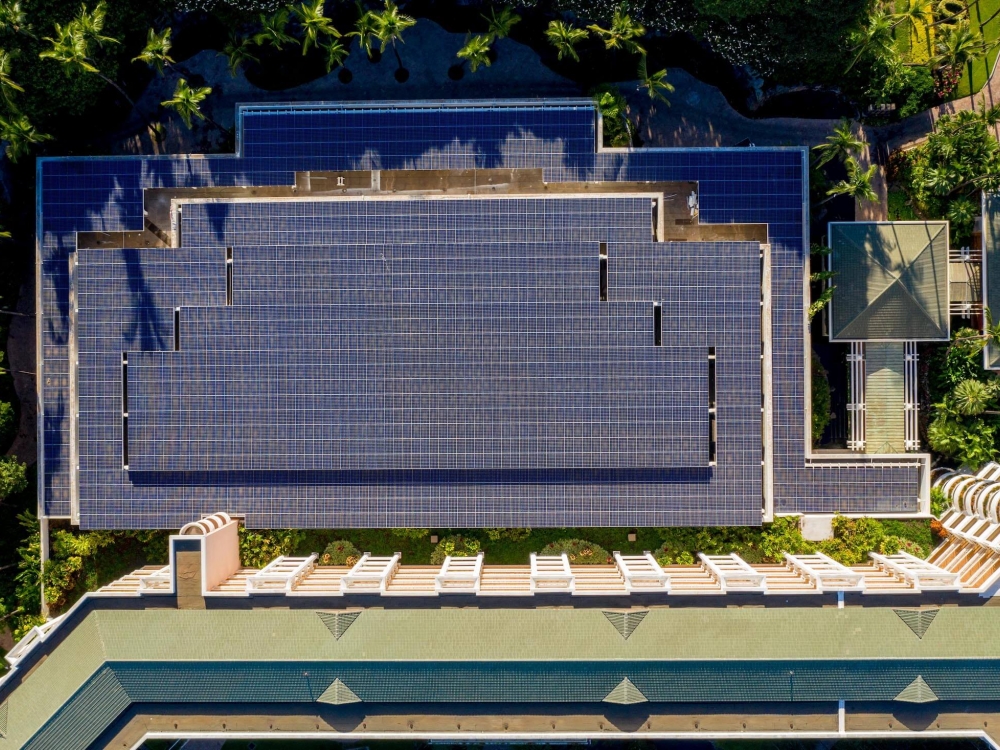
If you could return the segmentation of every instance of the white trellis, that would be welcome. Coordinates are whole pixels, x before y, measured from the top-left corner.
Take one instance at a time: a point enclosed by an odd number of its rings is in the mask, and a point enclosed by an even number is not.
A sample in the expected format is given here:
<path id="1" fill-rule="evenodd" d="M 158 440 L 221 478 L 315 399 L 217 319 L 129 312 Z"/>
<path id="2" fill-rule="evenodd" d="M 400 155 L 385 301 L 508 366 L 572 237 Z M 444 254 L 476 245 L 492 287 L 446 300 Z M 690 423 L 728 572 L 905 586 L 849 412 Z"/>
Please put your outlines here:
<path id="1" fill-rule="evenodd" d="M 307 557 L 294 557 L 280 556 L 258 572 L 246 578 L 246 591 L 250 593 L 273 592 L 289 593 L 295 590 L 304 577 L 314 570 L 318 555 L 314 553 Z"/>
<path id="2" fill-rule="evenodd" d="M 670 587 L 670 577 L 661 567 L 651 553 L 647 551 L 640 555 L 622 555 L 617 551 L 613 553 L 616 565 L 625 583 L 625 589 L 627 593 L 652 591 L 667 592 Z"/>
<path id="3" fill-rule="evenodd" d="M 388 583 L 395 574 L 400 564 L 401 554 L 397 552 L 391 556 L 372 556 L 370 552 L 365 552 L 360 559 L 348 573 L 340 579 L 340 588 L 342 593 L 369 593 L 380 594 L 385 593 Z"/>
<path id="4" fill-rule="evenodd" d="M 438 594 L 447 593 L 464 593 L 479 594 L 484 555 L 481 551 L 476 557 L 457 557 L 447 556 L 439 572 L 435 577 L 435 590 Z"/>
<path id="5" fill-rule="evenodd" d="M 571 570 L 567 554 L 546 556 L 530 553 L 530 593 L 575 593 L 575 577 Z"/>
<path id="6" fill-rule="evenodd" d="M 707 555 L 699 552 L 699 558 L 713 579 L 717 581 L 723 594 L 731 591 L 754 592 L 766 592 L 766 575 L 754 569 L 751 565 L 734 553 L 726 555 Z"/>
<path id="7" fill-rule="evenodd" d="M 823 553 L 819 553 L 804 555 L 793 555 L 785 553 L 784 557 L 789 566 L 812 582 L 818 592 L 827 591 L 863 591 L 865 587 L 864 575 L 849 568 L 837 562 Z"/>
<path id="8" fill-rule="evenodd" d="M 869 553 L 876 566 L 922 590 L 956 590 L 959 586 L 959 580 L 958 573 L 947 571 L 934 564 L 904 552 L 891 555 L 884 555 L 873 552 Z"/>

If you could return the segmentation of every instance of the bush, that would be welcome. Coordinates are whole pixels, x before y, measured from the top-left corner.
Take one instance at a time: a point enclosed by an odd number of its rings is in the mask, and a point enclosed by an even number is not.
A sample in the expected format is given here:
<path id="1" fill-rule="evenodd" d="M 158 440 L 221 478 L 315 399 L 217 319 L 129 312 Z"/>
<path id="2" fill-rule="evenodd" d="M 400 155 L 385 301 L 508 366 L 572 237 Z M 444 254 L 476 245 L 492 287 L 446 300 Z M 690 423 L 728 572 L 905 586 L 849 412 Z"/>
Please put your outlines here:
<path id="1" fill-rule="evenodd" d="M 566 553 L 571 563 L 576 564 L 606 564 L 614 562 L 612 556 L 600 546 L 588 541 L 577 539 L 561 539 L 546 545 L 539 554 L 544 555 L 557 555 Z"/>
<path id="2" fill-rule="evenodd" d="M 484 530 L 489 540 L 494 542 L 503 541 L 519 542 L 525 540 L 531 535 L 531 528 L 488 528 Z"/>
<path id="3" fill-rule="evenodd" d="M 391 535 L 398 538 L 412 540 L 418 540 L 427 537 L 430 533 L 430 529 L 408 528 L 394 528 L 390 530 Z"/>
<path id="4" fill-rule="evenodd" d="M 812 376 L 811 380 L 812 406 L 812 439 L 814 444 L 818 444 L 822 440 L 823 434 L 831 419 L 831 392 L 827 372 L 823 367 L 818 357 L 813 353 L 812 360 Z"/>
<path id="5" fill-rule="evenodd" d="M 671 547 L 669 543 L 665 543 L 654 552 L 654 556 L 659 564 L 663 566 L 674 564 L 683 565 L 689 565 L 694 564 L 695 560 L 694 556 L 690 551 L 684 550 L 677 552 Z"/>
<path id="6" fill-rule="evenodd" d="M 261 569 L 280 555 L 293 555 L 299 546 L 305 539 L 305 532 L 300 530 L 251 530 L 241 526 L 239 530 L 240 558 L 243 566 Z"/>
<path id="7" fill-rule="evenodd" d="M 995 442 L 996 424 L 980 418 L 959 418 L 942 411 L 932 421 L 928 427 L 928 441 L 931 448 L 938 453 L 976 471 L 981 465 L 994 459 L 997 453 Z"/>
<path id="8" fill-rule="evenodd" d="M 939 487 L 932 487 L 930 494 L 930 498 L 931 512 L 935 517 L 940 518 L 942 514 L 952 507 L 952 502 Z"/>
<path id="9" fill-rule="evenodd" d="M 442 539 L 432 552 L 430 562 L 434 565 L 441 565 L 447 557 L 469 557 L 478 555 L 481 550 L 481 545 L 478 539 L 460 535 L 452 535 Z"/>
<path id="10" fill-rule="evenodd" d="M 29 486 L 26 474 L 27 466 L 11 456 L 0 457 L 0 500 L 24 491 Z"/>
<path id="11" fill-rule="evenodd" d="M 323 565 L 348 566 L 354 566 L 362 556 L 360 551 L 350 541 L 342 540 L 338 540 L 328 544 L 319 558 L 319 564 Z"/>
<path id="12" fill-rule="evenodd" d="M 0 449 L 6 450 L 9 447 L 17 433 L 17 426 L 15 410 L 12 404 L 8 402 L 0 402 Z"/>
<path id="13" fill-rule="evenodd" d="M 799 526 L 799 519 L 795 516 L 779 516 L 773 522 L 763 528 L 760 541 L 760 549 L 766 558 L 773 561 L 782 562 L 784 553 L 795 554 L 807 554 L 815 551 L 814 545 L 803 538 Z"/>

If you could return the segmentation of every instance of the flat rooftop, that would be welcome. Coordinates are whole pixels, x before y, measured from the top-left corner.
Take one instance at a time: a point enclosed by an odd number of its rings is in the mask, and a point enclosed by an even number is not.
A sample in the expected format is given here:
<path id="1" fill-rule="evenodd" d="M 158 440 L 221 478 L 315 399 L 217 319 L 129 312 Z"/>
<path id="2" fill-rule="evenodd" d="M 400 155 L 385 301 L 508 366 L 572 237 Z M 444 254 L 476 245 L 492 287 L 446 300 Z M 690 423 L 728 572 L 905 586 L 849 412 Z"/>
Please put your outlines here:
<path id="1" fill-rule="evenodd" d="M 240 107 L 236 156 L 40 160 L 41 511 L 87 527 L 174 527 L 199 514 L 227 510 L 255 526 L 281 527 L 758 524 L 773 512 L 918 512 L 926 498 L 926 461 L 815 457 L 808 443 L 805 359 L 805 152 L 801 149 L 601 150 L 592 102 L 427 103 Z"/>

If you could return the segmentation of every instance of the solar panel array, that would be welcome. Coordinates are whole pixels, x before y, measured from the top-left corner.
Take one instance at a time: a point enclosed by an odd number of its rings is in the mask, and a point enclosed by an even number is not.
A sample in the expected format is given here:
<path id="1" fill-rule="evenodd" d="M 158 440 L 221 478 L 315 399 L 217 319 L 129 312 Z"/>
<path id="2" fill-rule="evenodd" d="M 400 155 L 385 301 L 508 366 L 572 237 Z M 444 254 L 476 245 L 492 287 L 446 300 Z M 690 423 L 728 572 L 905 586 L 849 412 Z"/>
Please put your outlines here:
<path id="1" fill-rule="evenodd" d="M 83 527 L 176 527 L 199 513 L 223 509 L 244 513 L 254 526 L 641 525 L 760 522 L 760 370 L 733 353 L 749 351 L 754 334 L 725 309 L 739 285 L 715 270 L 721 245 L 698 245 L 674 254 L 649 243 L 648 204 L 638 217 L 616 218 L 617 206 L 579 229 L 577 219 L 558 220 L 545 200 L 525 201 L 521 214 L 500 216 L 499 201 L 448 201 L 447 221 L 396 208 L 362 218 L 370 203 L 354 202 L 355 217 L 332 231 L 303 203 L 190 205 L 184 208 L 184 250 L 81 251 L 76 271 L 79 428 L 79 517 Z M 394 251 L 403 246 L 497 249 L 506 244 L 534 243 L 590 259 L 596 241 L 633 246 L 634 263 L 610 264 L 610 310 L 616 288 L 663 285 L 664 355 L 686 363 L 678 349 L 718 345 L 719 449 L 718 466 L 527 468 L 347 469 L 332 487 L 324 467 L 292 470 L 264 461 L 263 467 L 126 471 L 122 467 L 121 354 L 170 360 L 173 341 L 173 308 L 182 307 L 182 334 L 204 315 L 203 352 L 215 345 L 248 340 L 230 328 L 241 314 L 273 305 L 309 308 L 318 290 L 330 294 L 316 247 L 344 253 L 351 246 Z M 141 228 L 143 188 L 292 184 L 295 171 L 382 168 L 543 167 L 546 180 L 698 180 L 702 223 L 767 223 L 771 248 L 775 506 L 778 511 L 902 512 L 915 510 L 919 475 L 914 467 L 805 467 L 806 422 L 803 392 L 804 155 L 798 149 L 682 150 L 595 153 L 594 112 L 589 102 L 508 105 L 493 104 L 313 107 L 302 109 L 251 107 L 241 111 L 240 157 L 43 159 L 40 184 L 43 432 L 41 497 L 48 515 L 69 516 L 70 508 L 69 256 L 77 231 Z M 555 294 L 550 283 L 492 253 L 490 267 L 458 266 L 423 288 L 413 282 L 422 272 L 417 257 L 396 280 L 401 302 L 427 310 L 441 284 L 471 295 L 472 305 L 527 305 L 526 281 Z M 225 311 L 225 249 L 229 245 L 247 273 L 236 273 L 233 307 Z M 296 247 L 317 262 L 310 277 L 278 274 Z M 570 296 L 585 282 L 581 265 L 561 275 L 558 288 Z M 511 283 L 485 299 L 473 288 L 500 273 Z M 288 333 L 254 315 L 258 333 L 276 344 Z M 691 282 L 672 288 L 671 268 Z M 708 339 L 732 328 L 725 345 Z M 190 419 L 190 404 L 173 412 Z M 592 303 L 552 297 L 564 305 Z"/>

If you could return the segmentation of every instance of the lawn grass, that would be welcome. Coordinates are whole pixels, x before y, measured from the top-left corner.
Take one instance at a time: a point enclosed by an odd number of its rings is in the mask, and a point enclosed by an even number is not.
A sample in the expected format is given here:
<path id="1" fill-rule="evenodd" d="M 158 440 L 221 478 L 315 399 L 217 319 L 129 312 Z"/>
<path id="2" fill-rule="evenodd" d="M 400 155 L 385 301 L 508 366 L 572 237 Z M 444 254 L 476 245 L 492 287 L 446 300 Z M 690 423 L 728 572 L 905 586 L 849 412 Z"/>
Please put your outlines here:
<path id="1" fill-rule="evenodd" d="M 959 98 L 979 92 L 987 81 L 1000 52 L 1000 48 L 994 48 L 985 56 L 978 59 L 968 66 L 956 89 L 954 98 Z M 984 27 L 982 24 L 1000 11 L 1000 0 L 979 0 L 970 9 L 971 20 L 974 28 L 979 30 L 984 40 L 988 43 L 1000 39 L 1000 15 L 996 15 Z"/>

